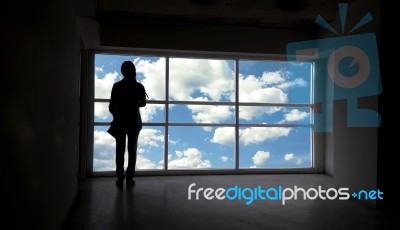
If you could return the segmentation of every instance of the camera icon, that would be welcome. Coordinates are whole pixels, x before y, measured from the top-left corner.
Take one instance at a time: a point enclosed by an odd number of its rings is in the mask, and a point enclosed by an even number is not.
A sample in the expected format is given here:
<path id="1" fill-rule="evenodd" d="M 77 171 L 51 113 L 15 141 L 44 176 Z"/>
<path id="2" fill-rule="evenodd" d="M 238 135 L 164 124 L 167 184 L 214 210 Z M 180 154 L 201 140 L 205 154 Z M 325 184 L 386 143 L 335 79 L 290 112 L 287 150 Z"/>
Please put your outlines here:
<path id="1" fill-rule="evenodd" d="M 286 47 L 288 61 L 305 61 L 314 63 L 314 131 L 319 132 L 327 132 L 332 131 L 333 113 L 333 102 L 337 100 L 347 100 L 347 127 L 380 127 L 380 115 L 374 110 L 360 108 L 358 103 L 360 98 L 378 95 L 382 93 L 376 37 L 373 33 L 363 34 L 322 39 L 289 43 Z"/>

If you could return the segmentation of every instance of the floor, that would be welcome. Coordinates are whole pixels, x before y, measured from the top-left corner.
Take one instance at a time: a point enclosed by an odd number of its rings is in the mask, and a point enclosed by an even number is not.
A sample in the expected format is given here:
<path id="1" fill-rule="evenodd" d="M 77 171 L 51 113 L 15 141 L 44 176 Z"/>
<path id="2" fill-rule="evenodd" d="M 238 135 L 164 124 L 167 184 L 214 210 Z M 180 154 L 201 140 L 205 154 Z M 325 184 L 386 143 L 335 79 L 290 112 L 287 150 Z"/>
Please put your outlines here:
<path id="1" fill-rule="evenodd" d="M 136 178 L 136 185 L 132 188 L 119 188 L 115 186 L 115 177 L 101 177 L 88 179 L 80 183 L 77 198 L 62 228 L 63 230 L 76 229 L 199 229 L 322 229 L 393 229 L 400 224 L 391 214 L 380 211 L 371 206 L 352 199 L 348 200 L 302 200 L 303 196 L 297 200 L 288 200 L 284 206 L 281 200 L 263 200 L 259 199 L 246 206 L 246 200 L 213 199 L 208 201 L 200 192 L 199 201 L 195 199 L 196 194 L 192 193 L 192 199 L 188 201 L 188 188 L 190 184 L 196 183 L 192 190 L 200 188 L 229 188 L 237 185 L 242 188 L 249 187 L 254 188 L 260 186 L 264 189 L 271 187 L 294 188 L 295 185 L 305 188 L 316 188 L 320 185 L 323 189 L 333 187 L 333 179 L 326 175 L 309 175 L 223 175 L 201 176 L 174 176 L 140 177 Z M 231 190 L 230 197 L 235 194 Z M 273 196 L 273 191 L 269 194 Z"/>

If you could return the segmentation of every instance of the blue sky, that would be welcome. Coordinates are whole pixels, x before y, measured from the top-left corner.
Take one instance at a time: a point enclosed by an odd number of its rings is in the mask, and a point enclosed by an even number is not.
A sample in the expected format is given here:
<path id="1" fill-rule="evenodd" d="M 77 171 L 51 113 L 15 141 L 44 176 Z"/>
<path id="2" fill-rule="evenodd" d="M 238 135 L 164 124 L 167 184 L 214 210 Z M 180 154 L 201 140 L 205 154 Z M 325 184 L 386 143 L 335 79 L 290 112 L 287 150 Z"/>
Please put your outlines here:
<path id="1" fill-rule="evenodd" d="M 169 80 L 168 99 L 173 103 L 169 105 L 169 123 L 193 123 L 199 126 L 169 126 L 168 135 L 168 164 L 170 169 L 234 169 L 235 128 L 235 114 L 239 112 L 239 168 L 288 168 L 311 167 L 311 127 L 258 127 L 250 125 L 265 124 L 294 124 L 307 125 L 311 123 L 310 108 L 278 106 L 240 106 L 239 111 L 235 111 L 235 106 L 225 105 L 203 105 L 172 104 L 177 101 L 235 102 L 236 88 L 234 60 L 227 60 L 182 58 L 169 58 Z M 239 60 L 239 102 L 253 102 L 286 104 L 311 104 L 310 96 L 312 64 L 263 61 Z M 137 70 L 137 78 L 145 87 L 150 99 L 161 103 L 149 104 L 141 109 L 143 122 L 165 123 L 165 105 L 161 102 L 166 99 L 166 70 L 164 57 L 129 56 L 113 55 L 96 55 L 95 66 L 95 98 L 109 99 L 113 83 L 122 79 L 120 68 L 123 61 L 130 60 L 135 63 Z M 164 160 L 165 131 L 163 126 L 144 126 L 139 137 L 137 170 L 154 170 L 163 168 Z M 115 141 L 106 131 L 108 126 L 95 126 L 94 137 L 94 171 L 115 171 Z M 95 102 L 95 122 L 110 122 L 112 118 L 108 111 L 108 103 Z M 201 126 L 201 124 L 212 123 L 216 126 Z"/>

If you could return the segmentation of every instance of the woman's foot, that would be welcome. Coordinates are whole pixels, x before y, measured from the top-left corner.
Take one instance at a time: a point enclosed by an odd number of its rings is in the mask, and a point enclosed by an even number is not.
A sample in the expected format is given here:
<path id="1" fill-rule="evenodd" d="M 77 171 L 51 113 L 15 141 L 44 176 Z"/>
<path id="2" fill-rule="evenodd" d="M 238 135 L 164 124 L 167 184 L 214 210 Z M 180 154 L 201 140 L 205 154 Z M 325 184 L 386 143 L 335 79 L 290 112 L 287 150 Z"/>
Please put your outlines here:
<path id="1" fill-rule="evenodd" d="M 122 188 L 123 186 L 123 180 L 120 180 L 120 179 L 116 181 L 116 185 L 117 187 Z"/>
<path id="2" fill-rule="evenodd" d="M 129 187 L 136 185 L 135 184 L 135 180 L 131 179 L 127 179 L 126 182 L 126 186 Z"/>

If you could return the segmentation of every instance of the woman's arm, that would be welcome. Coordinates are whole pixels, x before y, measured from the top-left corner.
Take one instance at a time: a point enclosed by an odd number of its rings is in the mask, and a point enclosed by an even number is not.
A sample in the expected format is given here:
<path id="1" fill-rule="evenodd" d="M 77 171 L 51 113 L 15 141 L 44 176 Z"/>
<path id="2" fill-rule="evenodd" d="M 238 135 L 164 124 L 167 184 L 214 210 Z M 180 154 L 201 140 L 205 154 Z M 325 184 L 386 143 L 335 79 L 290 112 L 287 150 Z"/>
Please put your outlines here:
<path id="1" fill-rule="evenodd" d="M 113 115 L 115 114 L 116 108 L 117 92 L 115 85 L 115 83 L 112 88 L 111 96 L 109 106 L 109 112 Z"/>

